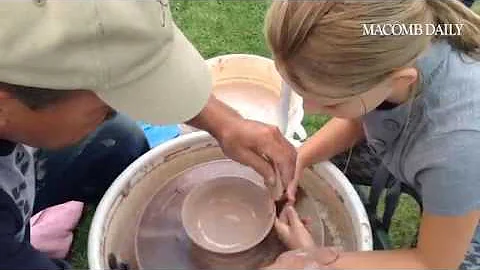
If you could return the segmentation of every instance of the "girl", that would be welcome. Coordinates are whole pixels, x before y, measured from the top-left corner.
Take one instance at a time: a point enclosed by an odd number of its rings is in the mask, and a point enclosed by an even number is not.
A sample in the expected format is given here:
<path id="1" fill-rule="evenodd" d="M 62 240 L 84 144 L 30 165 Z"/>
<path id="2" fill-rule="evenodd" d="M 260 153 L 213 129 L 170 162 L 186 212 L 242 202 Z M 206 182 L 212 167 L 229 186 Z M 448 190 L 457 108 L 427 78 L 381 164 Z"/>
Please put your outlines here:
<path id="1" fill-rule="evenodd" d="M 287 188 L 287 195 L 293 201 L 297 182 L 304 168 L 314 163 L 330 159 L 354 145 L 360 146 L 352 153 L 363 156 L 362 172 L 346 170 L 350 179 L 368 176 L 381 161 L 395 177 L 421 194 L 424 210 L 421 220 L 417 247 L 413 249 L 365 252 L 336 252 L 331 249 L 314 247 L 313 241 L 292 207 L 287 207 L 275 225 L 281 237 L 291 249 L 302 249 L 281 255 L 271 268 L 302 268 L 314 266 L 343 269 L 407 268 L 416 269 L 435 268 L 452 269 L 460 266 L 465 269 L 480 269 L 479 233 L 475 234 L 480 215 L 480 92 L 480 18 L 457 0 L 399 0 L 395 1 L 373 0 L 369 1 L 274 1 L 269 12 L 266 25 L 268 42 L 273 52 L 277 68 L 285 81 L 304 98 L 306 112 L 327 114 L 334 117 L 299 149 L 296 181 Z M 391 34 L 393 24 L 408 27 L 418 23 L 424 33 Z M 462 28 L 456 34 L 437 31 L 437 35 L 425 34 L 432 25 L 436 28 L 448 26 Z M 364 30 L 383 28 L 384 33 Z M 364 140 L 369 147 L 361 146 Z"/>

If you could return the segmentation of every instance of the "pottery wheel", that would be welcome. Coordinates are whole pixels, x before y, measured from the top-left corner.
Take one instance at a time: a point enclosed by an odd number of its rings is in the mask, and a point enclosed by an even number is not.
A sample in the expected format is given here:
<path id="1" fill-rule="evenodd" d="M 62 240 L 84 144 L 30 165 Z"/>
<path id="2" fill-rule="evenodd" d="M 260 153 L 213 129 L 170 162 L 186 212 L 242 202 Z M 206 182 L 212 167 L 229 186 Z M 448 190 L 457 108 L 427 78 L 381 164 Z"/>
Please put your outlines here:
<path id="1" fill-rule="evenodd" d="M 257 246 L 245 252 L 233 254 L 217 254 L 204 250 L 193 243 L 187 235 L 183 227 L 181 217 L 181 208 L 186 195 L 194 186 L 219 177 L 240 177 L 254 182 L 263 181 L 260 175 L 251 169 L 231 160 L 218 160 L 200 164 L 184 171 L 177 175 L 161 188 L 157 192 L 145 207 L 136 229 L 135 250 L 139 269 L 256 269 L 271 264 L 279 254 L 286 250 L 284 246 L 273 231 Z M 323 237 L 323 227 L 321 233 Z"/>

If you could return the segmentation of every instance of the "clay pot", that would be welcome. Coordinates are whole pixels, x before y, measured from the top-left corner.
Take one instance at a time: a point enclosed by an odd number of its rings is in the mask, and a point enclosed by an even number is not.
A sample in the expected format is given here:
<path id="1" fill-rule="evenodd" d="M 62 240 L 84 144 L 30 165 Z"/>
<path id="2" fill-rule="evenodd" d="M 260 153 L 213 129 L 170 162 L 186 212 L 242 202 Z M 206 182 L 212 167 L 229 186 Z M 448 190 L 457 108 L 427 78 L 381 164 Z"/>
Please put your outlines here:
<path id="1" fill-rule="evenodd" d="M 275 206 L 266 188 L 246 179 L 237 177 L 221 177 L 204 183 L 191 190 L 184 201 L 181 214 L 182 218 L 182 223 L 188 235 L 194 243 L 203 248 L 212 252 L 227 254 L 241 252 L 250 249 L 262 241 L 269 233 L 273 225 L 275 214 Z"/>

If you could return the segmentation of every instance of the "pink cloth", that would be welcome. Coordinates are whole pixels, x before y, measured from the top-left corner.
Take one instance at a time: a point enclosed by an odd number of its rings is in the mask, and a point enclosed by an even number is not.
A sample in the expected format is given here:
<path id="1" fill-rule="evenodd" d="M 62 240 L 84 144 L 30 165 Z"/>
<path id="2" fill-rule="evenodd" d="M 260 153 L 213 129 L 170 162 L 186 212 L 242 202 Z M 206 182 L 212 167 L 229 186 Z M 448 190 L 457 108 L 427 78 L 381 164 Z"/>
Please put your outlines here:
<path id="1" fill-rule="evenodd" d="M 47 253 L 49 257 L 54 258 L 62 259 L 66 257 L 70 249 L 73 238 L 73 231 L 77 225 L 81 217 L 84 204 L 81 202 L 71 201 L 66 203 L 48 208 L 34 215 L 30 220 L 31 244 L 38 250 Z"/>

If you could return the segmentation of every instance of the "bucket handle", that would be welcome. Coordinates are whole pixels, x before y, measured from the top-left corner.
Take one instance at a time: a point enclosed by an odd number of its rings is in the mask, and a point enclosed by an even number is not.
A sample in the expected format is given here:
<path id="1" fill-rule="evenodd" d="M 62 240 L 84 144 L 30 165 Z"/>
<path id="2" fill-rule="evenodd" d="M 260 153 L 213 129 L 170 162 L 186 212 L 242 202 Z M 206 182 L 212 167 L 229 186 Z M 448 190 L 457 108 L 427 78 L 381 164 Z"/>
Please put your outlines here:
<path id="1" fill-rule="evenodd" d="M 300 138 L 298 139 L 302 141 L 308 138 L 306 137 L 308 136 L 306 131 L 304 127 L 300 124 L 294 129 L 294 134 L 295 134 Z"/>

